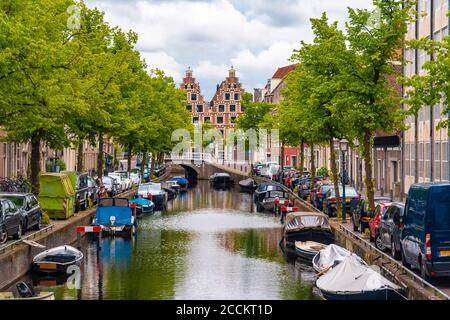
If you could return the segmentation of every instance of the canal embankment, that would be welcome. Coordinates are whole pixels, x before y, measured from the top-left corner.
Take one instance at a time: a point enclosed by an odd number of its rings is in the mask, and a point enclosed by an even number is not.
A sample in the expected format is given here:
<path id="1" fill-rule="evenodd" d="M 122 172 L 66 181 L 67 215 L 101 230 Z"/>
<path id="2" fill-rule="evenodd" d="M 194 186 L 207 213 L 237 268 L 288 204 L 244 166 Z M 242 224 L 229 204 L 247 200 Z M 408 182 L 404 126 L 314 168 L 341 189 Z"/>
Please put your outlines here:
<path id="1" fill-rule="evenodd" d="M 431 284 L 425 281 L 416 274 L 402 265 L 401 263 L 395 260 L 387 254 L 375 248 L 368 240 L 363 238 L 362 236 L 351 231 L 351 224 L 343 224 L 340 219 L 334 218 L 330 222 L 337 244 L 356 254 L 364 259 L 369 265 L 373 265 L 379 267 L 382 274 L 404 289 L 406 298 L 410 300 L 449 300 L 449 296 Z M 301 211 L 309 212 L 318 210 L 309 203 L 303 200 L 291 190 L 280 184 L 288 193 L 291 203 Z M 259 183 L 267 180 L 266 178 L 258 177 L 252 177 Z"/>
<path id="2" fill-rule="evenodd" d="M 2 249 L 0 256 L 0 290 L 3 290 L 9 286 L 29 272 L 32 262 L 33 257 L 44 250 L 44 249 L 31 246 L 19 240 Z M 48 249 L 66 244 L 74 244 L 77 240 L 77 236 L 76 227 L 90 225 L 95 214 L 95 207 L 76 214 L 72 217 L 66 220 L 54 220 L 49 227 L 40 232 L 35 233 L 32 237 L 24 237 L 24 239 L 31 240 L 39 244 L 44 246 Z M 164 181 L 171 175 L 170 166 L 166 173 L 154 182 Z M 131 198 L 135 191 L 134 189 L 119 195 L 123 197 Z"/>

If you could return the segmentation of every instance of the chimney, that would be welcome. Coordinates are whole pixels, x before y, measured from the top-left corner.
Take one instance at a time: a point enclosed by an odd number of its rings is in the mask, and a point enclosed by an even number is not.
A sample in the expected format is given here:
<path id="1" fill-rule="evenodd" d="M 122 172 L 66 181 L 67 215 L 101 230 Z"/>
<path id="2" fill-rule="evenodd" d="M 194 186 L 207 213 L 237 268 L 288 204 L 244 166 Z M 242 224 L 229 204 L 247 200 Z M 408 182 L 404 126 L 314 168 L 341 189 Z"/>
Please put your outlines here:
<path id="1" fill-rule="evenodd" d="M 231 66 L 231 68 L 229 70 L 229 77 L 232 78 L 236 77 L 236 72 L 233 66 Z"/>
<path id="2" fill-rule="evenodd" d="M 192 78 L 193 73 L 191 68 L 190 65 L 186 71 L 186 77 L 188 78 Z"/>

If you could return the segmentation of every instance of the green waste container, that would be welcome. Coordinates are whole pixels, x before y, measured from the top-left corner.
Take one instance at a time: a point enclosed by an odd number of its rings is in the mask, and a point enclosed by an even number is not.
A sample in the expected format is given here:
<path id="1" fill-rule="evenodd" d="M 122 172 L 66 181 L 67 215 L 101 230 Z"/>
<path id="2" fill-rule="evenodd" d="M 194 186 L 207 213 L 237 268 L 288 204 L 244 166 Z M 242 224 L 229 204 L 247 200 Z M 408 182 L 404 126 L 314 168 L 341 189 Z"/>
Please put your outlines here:
<path id="1" fill-rule="evenodd" d="M 45 173 L 40 175 L 40 187 L 39 200 L 43 211 L 47 213 L 51 219 L 67 219 L 74 215 L 75 190 L 74 189 L 69 175 L 60 173 Z"/>

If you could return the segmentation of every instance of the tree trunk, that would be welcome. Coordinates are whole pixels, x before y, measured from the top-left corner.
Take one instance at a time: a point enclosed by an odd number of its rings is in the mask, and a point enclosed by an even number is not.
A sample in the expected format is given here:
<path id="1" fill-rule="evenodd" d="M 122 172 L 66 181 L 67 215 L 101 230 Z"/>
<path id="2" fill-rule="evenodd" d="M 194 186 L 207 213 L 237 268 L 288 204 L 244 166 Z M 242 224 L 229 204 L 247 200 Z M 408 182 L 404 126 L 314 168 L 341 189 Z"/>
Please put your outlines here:
<path id="1" fill-rule="evenodd" d="M 364 149 L 363 152 L 365 172 L 366 173 L 365 180 L 366 195 L 368 200 L 368 207 L 369 211 L 373 211 L 375 209 L 374 198 L 374 189 L 372 173 L 372 135 L 370 131 L 366 131 L 364 135 L 363 142 Z"/>
<path id="2" fill-rule="evenodd" d="M 103 147 L 104 143 L 102 134 L 99 134 L 98 139 L 99 140 L 98 145 L 98 150 L 97 167 L 97 173 L 99 180 L 101 180 L 103 176 L 103 159 L 104 161 Z"/>
<path id="3" fill-rule="evenodd" d="M 334 148 L 334 142 L 332 137 L 329 142 L 330 148 L 330 156 L 331 168 L 332 178 L 334 186 L 335 195 L 337 200 L 337 214 L 340 218 L 341 214 L 341 209 L 342 211 L 341 205 L 339 187 L 339 177 L 337 168 L 336 163 L 336 156 Z"/>
<path id="4" fill-rule="evenodd" d="M 283 171 L 285 164 L 285 147 L 284 143 L 282 143 L 281 148 L 281 171 Z"/>
<path id="5" fill-rule="evenodd" d="M 150 178 L 150 181 L 154 175 L 155 167 L 156 158 L 154 153 L 152 153 L 151 160 Z"/>
<path id="6" fill-rule="evenodd" d="M 82 172 L 84 168 L 83 167 L 83 156 L 84 158 L 83 149 L 83 140 L 80 140 L 78 144 L 77 164 L 77 170 L 78 172 Z"/>
<path id="7" fill-rule="evenodd" d="M 301 174 L 304 170 L 305 154 L 304 155 L 305 147 L 304 141 L 301 141 L 300 148 L 300 154 L 299 158 L 300 162 L 300 168 Z"/>
<path id="8" fill-rule="evenodd" d="M 40 188 L 39 176 L 40 170 L 41 155 L 40 150 L 41 140 L 39 137 L 35 136 L 31 138 L 31 174 L 30 179 L 32 187 L 32 193 L 37 196 L 39 194 Z"/>
<path id="9" fill-rule="evenodd" d="M 131 173 L 131 167 L 132 153 L 133 147 L 131 143 L 129 144 L 128 145 L 127 162 L 127 167 L 128 177 L 130 177 Z"/>
<path id="10" fill-rule="evenodd" d="M 311 176 L 311 187 L 315 186 L 314 185 L 314 180 L 316 175 L 315 160 L 314 144 L 312 143 L 311 142 L 310 147 L 311 151 L 310 149 L 311 162 L 310 166 Z"/>

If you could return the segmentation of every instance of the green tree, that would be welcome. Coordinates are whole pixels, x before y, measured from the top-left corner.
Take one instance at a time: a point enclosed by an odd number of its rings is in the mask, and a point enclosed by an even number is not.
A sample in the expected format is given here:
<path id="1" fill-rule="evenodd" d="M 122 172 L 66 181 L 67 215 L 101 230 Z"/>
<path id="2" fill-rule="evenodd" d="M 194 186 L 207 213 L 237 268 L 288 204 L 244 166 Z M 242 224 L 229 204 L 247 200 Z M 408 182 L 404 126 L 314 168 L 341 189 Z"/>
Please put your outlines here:
<path id="1" fill-rule="evenodd" d="M 359 10 L 349 9 L 350 20 L 346 25 L 347 41 L 352 54 L 346 65 L 348 77 L 346 81 L 347 85 L 346 94 L 340 95 L 340 103 L 336 105 L 346 106 L 342 115 L 345 120 L 352 125 L 349 133 L 360 142 L 360 147 L 364 161 L 365 171 L 365 186 L 370 209 L 374 209 L 374 186 L 372 172 L 372 150 L 375 133 L 379 130 L 390 132 L 403 127 L 403 115 L 400 109 L 398 95 L 389 84 L 388 76 L 395 74 L 393 61 L 400 61 L 399 50 L 404 47 L 404 35 L 407 31 L 407 27 L 413 18 L 413 8 L 414 2 L 410 1 L 382 0 L 374 0 L 374 5 L 379 14 L 374 24 L 373 12 L 366 10 Z"/>
<path id="2" fill-rule="evenodd" d="M 79 47 L 71 40 L 73 32 L 66 27 L 69 16 L 67 8 L 76 2 L 69 0 L 43 0 L 38 2 L 30 0 L 12 1 L 5 0 L 0 8 L 0 124 L 7 133 L 6 140 L 15 142 L 24 143 L 31 141 L 31 175 L 32 191 L 37 194 L 39 190 L 39 174 L 41 163 L 41 155 L 40 150 L 41 144 L 47 144 L 51 147 L 58 149 L 69 145 L 70 141 L 67 134 L 67 127 L 64 122 L 72 114 L 81 110 L 83 106 L 79 98 L 73 94 L 73 73 L 71 69 L 79 53 Z"/>

